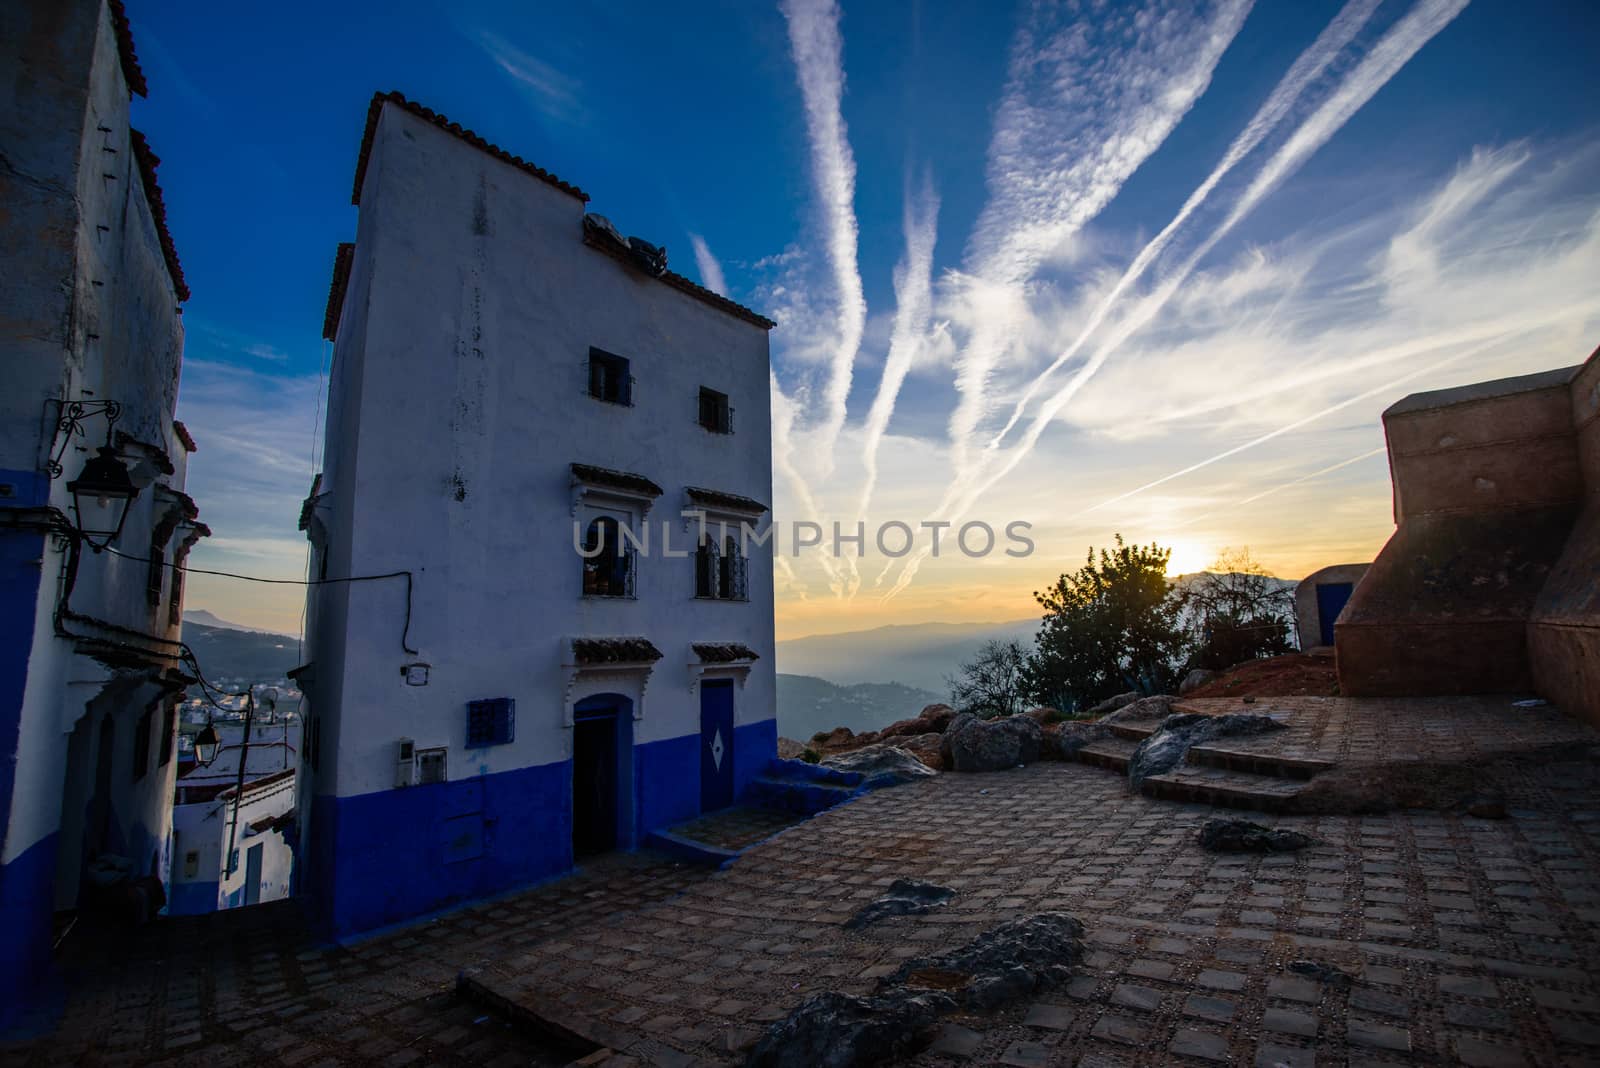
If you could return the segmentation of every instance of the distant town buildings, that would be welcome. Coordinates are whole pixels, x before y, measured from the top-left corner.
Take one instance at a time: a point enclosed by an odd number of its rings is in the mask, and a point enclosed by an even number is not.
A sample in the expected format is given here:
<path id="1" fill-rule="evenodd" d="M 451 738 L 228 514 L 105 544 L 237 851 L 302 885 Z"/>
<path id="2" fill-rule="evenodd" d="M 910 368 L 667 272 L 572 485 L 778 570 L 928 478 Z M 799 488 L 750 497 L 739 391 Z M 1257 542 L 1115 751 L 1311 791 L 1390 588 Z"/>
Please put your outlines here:
<path id="1" fill-rule="evenodd" d="M 0 11 L 0 67 L 9 75 L 0 102 L 0 241 L 7 253 L 0 295 L 5 386 L 0 391 L 0 597 L 0 1013 L 14 1008 L 36 990 L 51 958 L 53 913 L 102 913 L 132 920 L 159 908 L 168 871 L 178 705 L 191 678 L 176 645 L 184 595 L 178 566 L 206 529 L 184 488 L 187 457 L 196 444 L 174 416 L 183 346 L 180 304 L 190 296 L 166 224 L 155 153 L 129 122 L 129 97 L 146 89 L 125 16 L 118 0 L 7 3 Z"/>
<path id="2" fill-rule="evenodd" d="M 338 248 L 324 331 L 334 341 L 324 467 L 301 514 L 318 579 L 308 598 L 309 663 L 294 673 L 306 694 L 303 880 L 329 932 L 358 932 L 565 871 L 585 852 L 635 845 L 656 829 L 731 803 L 775 755 L 772 556 L 740 539 L 741 524 L 764 525 L 771 493 L 768 320 L 667 270 L 665 252 L 589 213 L 583 191 L 397 95 L 374 97 L 359 150 L 353 199 L 361 208 L 355 243 Z"/>
<path id="3" fill-rule="evenodd" d="M 287 898 L 292 888 L 296 778 L 299 765 L 299 720 L 281 718 L 251 722 L 247 748 L 244 722 L 213 722 L 221 741 L 215 757 L 203 766 L 190 759 L 180 763 L 174 808 L 170 914 L 202 913 Z M 240 758 L 245 760 L 242 792 L 240 788 Z"/>

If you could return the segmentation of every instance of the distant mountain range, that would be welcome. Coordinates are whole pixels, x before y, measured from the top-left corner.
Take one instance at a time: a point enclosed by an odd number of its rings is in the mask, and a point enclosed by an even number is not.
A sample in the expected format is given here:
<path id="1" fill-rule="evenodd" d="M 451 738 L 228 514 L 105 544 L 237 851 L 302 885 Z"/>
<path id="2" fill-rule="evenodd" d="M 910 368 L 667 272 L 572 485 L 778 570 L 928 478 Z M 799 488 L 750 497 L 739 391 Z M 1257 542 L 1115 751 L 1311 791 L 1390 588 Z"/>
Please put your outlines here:
<path id="1" fill-rule="evenodd" d="M 208 681 L 220 685 L 223 679 L 278 683 L 286 680 L 287 672 L 297 666 L 300 653 L 299 643 L 296 637 L 250 630 L 230 624 L 210 625 L 197 622 L 197 617 L 212 615 L 204 612 L 185 613 L 181 639 L 193 650 Z"/>
<path id="2" fill-rule="evenodd" d="M 947 696 L 946 676 L 952 675 L 989 640 L 1018 640 L 1031 649 L 1040 622 L 1037 618 L 995 623 L 926 623 L 886 626 L 873 629 L 779 641 L 775 649 L 779 672 L 821 678 L 839 685 L 894 682 L 921 691 Z"/>
<path id="3" fill-rule="evenodd" d="M 277 634 L 225 620 L 206 609 L 184 610 L 183 619 L 184 624 L 194 624 L 219 629 L 264 634 Z"/>
<path id="4" fill-rule="evenodd" d="M 868 683 L 840 686 L 816 677 L 781 674 L 777 677 L 777 709 L 778 731 L 781 736 L 804 742 L 817 733 L 845 726 L 856 732 L 879 729 L 899 720 L 914 717 L 927 705 L 945 700 L 940 694 L 895 683 Z"/>

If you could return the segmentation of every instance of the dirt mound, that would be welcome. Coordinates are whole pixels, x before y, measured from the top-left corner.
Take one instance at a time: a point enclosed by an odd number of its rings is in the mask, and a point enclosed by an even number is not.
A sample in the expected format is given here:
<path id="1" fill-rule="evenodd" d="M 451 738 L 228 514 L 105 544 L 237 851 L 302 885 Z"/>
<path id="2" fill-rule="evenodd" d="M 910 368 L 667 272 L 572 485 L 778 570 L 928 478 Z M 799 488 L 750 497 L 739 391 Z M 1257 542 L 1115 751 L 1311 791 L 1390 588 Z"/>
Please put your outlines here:
<path id="1" fill-rule="evenodd" d="M 1328 654 L 1301 654 L 1297 653 L 1241 663 L 1224 670 L 1214 679 L 1186 693 L 1185 698 L 1206 698 L 1294 696 L 1338 696 L 1337 672 L 1333 656 Z"/>

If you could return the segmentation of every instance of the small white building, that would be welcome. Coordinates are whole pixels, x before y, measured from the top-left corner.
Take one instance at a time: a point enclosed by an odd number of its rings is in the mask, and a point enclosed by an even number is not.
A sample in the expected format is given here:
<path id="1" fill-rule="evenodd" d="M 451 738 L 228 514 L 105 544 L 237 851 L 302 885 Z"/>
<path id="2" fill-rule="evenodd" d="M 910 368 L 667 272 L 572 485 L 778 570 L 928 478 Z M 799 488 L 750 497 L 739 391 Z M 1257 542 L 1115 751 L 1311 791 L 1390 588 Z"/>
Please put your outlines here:
<path id="1" fill-rule="evenodd" d="M 211 764 L 187 766 L 177 780 L 173 824 L 170 914 L 198 914 L 287 898 L 292 890 L 294 824 L 299 733 L 299 720 L 280 720 L 251 724 L 248 750 L 244 745 L 244 724 L 232 722 L 214 723 L 221 743 Z M 242 792 L 239 788 L 241 756 L 246 760 Z"/>
<path id="2" fill-rule="evenodd" d="M 0 575 L 0 1018 L 40 991 L 51 960 L 54 914 L 92 906 L 132 920 L 157 904 L 153 881 L 167 881 L 177 706 L 190 679 L 178 654 L 183 592 L 179 566 L 205 529 L 184 489 L 187 459 L 195 444 L 175 417 L 184 337 L 179 305 L 189 296 L 167 227 L 154 153 L 129 122 L 130 94 L 146 91 L 121 4 L 102 0 L 64 0 L 60 3 L 0 4 L 0 69 L 8 73 L 0 104 L 0 258 Z M 108 488 L 108 469 L 137 492 L 125 509 L 117 493 L 87 493 L 82 515 L 74 507 L 73 483 Z M 110 888 L 94 873 L 124 872 L 129 884 Z M 84 529 L 111 526 L 91 539 Z"/>
<path id="3" fill-rule="evenodd" d="M 358 932 L 567 871 L 585 851 L 632 847 L 654 830 L 731 803 L 776 753 L 771 546 L 740 546 L 740 522 L 764 532 L 770 524 L 769 320 L 665 269 L 665 253 L 586 212 L 586 193 L 396 94 L 373 98 L 356 167 L 357 240 L 339 249 L 324 328 L 333 345 L 324 467 L 301 514 L 318 578 L 361 580 L 311 586 L 307 609 L 311 661 L 293 674 L 307 695 L 302 876 L 329 933 Z M 705 542 L 688 511 L 709 517 Z"/>

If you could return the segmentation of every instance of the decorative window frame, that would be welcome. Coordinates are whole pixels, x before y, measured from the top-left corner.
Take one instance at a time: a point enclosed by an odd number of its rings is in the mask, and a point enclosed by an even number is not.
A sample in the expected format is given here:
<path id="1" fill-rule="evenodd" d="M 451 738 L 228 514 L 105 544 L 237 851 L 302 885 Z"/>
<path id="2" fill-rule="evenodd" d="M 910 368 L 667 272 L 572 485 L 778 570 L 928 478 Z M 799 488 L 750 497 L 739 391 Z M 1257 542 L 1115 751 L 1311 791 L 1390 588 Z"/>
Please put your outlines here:
<path id="1" fill-rule="evenodd" d="M 575 725 L 575 704 L 593 693 L 588 692 L 592 686 L 601 686 L 594 693 L 619 692 L 633 698 L 632 717 L 634 721 L 644 720 L 647 693 L 653 673 L 660 661 L 648 659 L 600 663 L 579 663 L 574 648 L 574 637 L 562 639 L 563 659 L 561 667 L 564 679 L 561 726 L 570 729 Z"/>
<path id="2" fill-rule="evenodd" d="M 724 644 L 720 643 L 690 643 L 690 657 L 687 662 L 688 688 L 690 695 L 696 695 L 702 682 L 708 679 L 730 679 L 736 682 L 739 689 L 743 691 L 759 655 L 749 649 L 750 656 L 727 660 L 706 660 L 695 648 L 695 644 Z"/>

